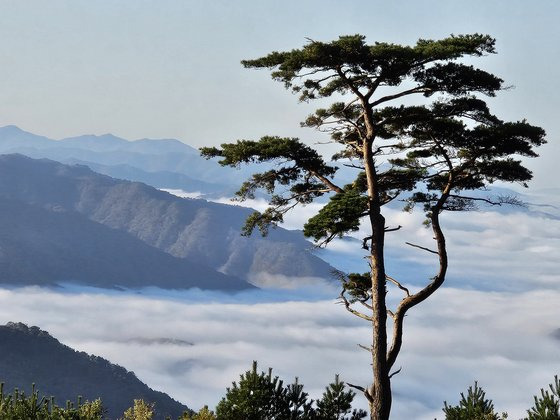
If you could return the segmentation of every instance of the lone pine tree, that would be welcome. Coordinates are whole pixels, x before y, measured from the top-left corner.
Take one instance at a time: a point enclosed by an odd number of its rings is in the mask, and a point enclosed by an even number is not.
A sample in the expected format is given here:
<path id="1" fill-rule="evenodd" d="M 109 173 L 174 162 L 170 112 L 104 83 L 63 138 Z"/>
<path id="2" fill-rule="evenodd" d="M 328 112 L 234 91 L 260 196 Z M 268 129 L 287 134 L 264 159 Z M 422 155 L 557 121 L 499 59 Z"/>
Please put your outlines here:
<path id="1" fill-rule="evenodd" d="M 389 419 L 392 401 L 391 380 L 402 343 L 404 317 L 407 311 L 432 295 L 444 282 L 448 266 L 445 237 L 440 222 L 441 213 L 474 209 L 479 199 L 495 205 L 516 200 L 506 199 L 494 200 L 470 193 L 496 181 L 525 183 L 533 176 L 518 157 L 536 157 L 534 148 L 545 143 L 544 130 L 524 121 L 506 122 L 491 113 L 483 97 L 492 96 L 504 88 L 503 80 L 494 75 L 459 61 L 495 53 L 495 40 L 487 35 L 474 34 L 448 37 L 440 40 L 419 40 L 413 47 L 384 43 L 367 44 L 363 35 L 343 36 L 332 42 L 309 41 L 303 48 L 285 52 L 273 52 L 261 58 L 241 62 L 246 68 L 270 68 L 272 77 L 300 96 L 301 101 L 332 100 L 328 107 L 318 109 L 303 122 L 303 126 L 327 132 L 341 150 L 332 158 L 356 169 L 355 181 L 344 186 L 336 182 L 337 167 L 323 159 L 316 150 L 297 139 L 268 136 L 257 141 L 245 140 L 200 149 L 204 157 L 221 157 L 220 164 L 234 167 L 244 163 L 274 162 L 273 168 L 254 175 L 243 184 L 237 194 L 239 199 L 252 198 L 258 188 L 270 193 L 269 207 L 263 212 L 254 212 L 246 222 L 244 233 L 249 234 L 257 227 L 265 235 L 269 226 L 282 222 L 284 214 L 298 204 L 306 204 L 328 193 L 331 200 L 304 225 L 304 233 L 324 246 L 337 237 L 362 229 L 369 231 L 363 238 L 363 248 L 368 250 L 370 272 L 363 274 L 354 273 L 342 275 L 342 291 L 340 298 L 348 311 L 370 323 L 372 330 L 371 358 L 372 384 L 354 387 L 363 392 L 369 403 L 371 419 Z M 405 200 L 407 210 L 417 204 L 422 205 L 435 242 L 434 248 L 411 243 L 419 251 L 432 253 L 438 262 L 435 274 L 418 292 L 412 292 L 388 272 L 385 262 L 385 234 L 401 228 L 387 222 L 383 213 L 384 206 L 398 198 Z M 391 309 L 387 305 L 388 290 L 403 294 L 399 304 Z M 388 337 L 388 321 L 392 322 L 392 338 Z"/>

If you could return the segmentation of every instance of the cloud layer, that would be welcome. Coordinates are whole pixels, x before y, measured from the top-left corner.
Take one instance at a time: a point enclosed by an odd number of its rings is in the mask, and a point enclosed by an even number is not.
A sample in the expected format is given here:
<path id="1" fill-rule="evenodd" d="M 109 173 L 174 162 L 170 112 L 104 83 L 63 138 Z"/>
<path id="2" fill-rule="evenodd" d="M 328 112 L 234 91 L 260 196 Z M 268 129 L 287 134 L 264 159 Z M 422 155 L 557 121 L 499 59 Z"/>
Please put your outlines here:
<path id="1" fill-rule="evenodd" d="M 57 290 L 35 288 L 0 290 L 0 322 L 19 321 L 45 329 L 71 347 L 102 356 L 133 371 L 145 382 L 196 409 L 206 404 L 214 407 L 231 383 L 257 359 L 262 369 L 270 367 L 287 382 L 297 375 L 313 398 L 317 398 L 337 372 L 347 382 L 368 385 L 370 376 L 368 354 L 356 346 L 369 343 L 370 327 L 348 314 L 332 300 L 339 293 L 336 287 L 314 279 L 270 278 L 260 279 L 267 284 L 280 283 L 284 287 L 237 294 L 206 293 L 196 289 L 180 293 L 154 289 L 132 292 L 105 291 L 73 287 Z M 406 320 L 403 350 L 396 366 L 404 369 L 393 380 L 395 419 L 441 419 L 443 400 L 456 404 L 460 394 L 477 379 L 499 410 L 507 410 L 512 418 L 520 418 L 532 403 L 532 396 L 560 372 L 559 307 L 560 295 L 557 257 L 560 252 L 560 223 L 553 196 L 534 196 L 536 204 L 553 204 L 508 212 L 485 211 L 444 215 L 443 220 L 449 246 L 450 270 L 445 286 L 426 302 L 410 311 Z M 388 270 L 412 288 L 425 284 L 435 268 L 433 255 L 405 245 L 405 240 L 431 247 L 431 232 L 422 226 L 423 215 L 419 212 L 409 214 L 388 208 L 386 215 L 389 225 L 403 225 L 402 229 L 387 237 Z M 345 239 L 333 243 L 330 249 L 319 253 L 336 266 L 349 271 L 367 271 L 357 239 Z M 291 215 L 286 227 L 298 228 L 319 206 L 313 205 Z M 390 292 L 389 299 L 393 305 L 399 297 L 398 290 Z M 358 403 L 365 408 L 365 400 L 358 395 Z"/>
<path id="2" fill-rule="evenodd" d="M 353 318 L 332 301 L 252 303 L 234 304 L 221 301 L 218 295 L 206 296 L 207 300 L 199 303 L 159 297 L 127 294 L 67 293 L 33 288 L 0 291 L 0 322 L 21 321 L 42 327 L 71 347 L 99 355 L 132 370 L 145 382 L 194 408 L 216 404 L 227 386 L 249 367 L 252 360 L 258 360 L 262 368 L 274 367 L 276 374 L 289 381 L 297 375 L 313 397 L 320 396 L 323 387 L 338 373 L 348 382 L 367 384 L 370 376 L 368 354 L 356 346 L 369 342 L 369 327 Z M 407 317 L 403 351 L 398 363 L 404 370 L 394 378 L 394 419 L 442 418 L 440 409 L 444 400 L 456 403 L 460 393 L 477 379 L 500 410 L 508 410 L 514 419 L 532 404 L 532 395 L 551 380 L 554 374 L 560 372 L 560 341 L 552 335 L 558 327 L 560 291 L 535 291 L 520 293 L 468 291 L 446 288 Z M 366 404 L 360 395 L 357 401 Z"/>

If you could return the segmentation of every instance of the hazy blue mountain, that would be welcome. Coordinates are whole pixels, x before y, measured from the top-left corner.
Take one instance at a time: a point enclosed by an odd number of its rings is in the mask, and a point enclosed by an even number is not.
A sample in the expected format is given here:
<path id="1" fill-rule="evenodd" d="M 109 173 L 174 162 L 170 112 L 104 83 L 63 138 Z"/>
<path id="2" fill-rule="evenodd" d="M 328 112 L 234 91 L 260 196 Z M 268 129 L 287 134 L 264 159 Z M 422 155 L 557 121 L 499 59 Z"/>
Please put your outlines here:
<path id="1" fill-rule="evenodd" d="M 204 200 L 182 199 L 141 183 L 119 180 L 95 173 L 85 166 L 70 166 L 44 159 L 38 160 L 19 155 L 1 155 L 0 160 L 0 198 L 15 200 L 64 214 L 78 213 L 91 221 L 127 234 L 175 257 L 188 259 L 230 275 L 256 282 L 256 278 L 268 274 L 301 277 L 305 276 L 329 278 L 332 267 L 310 252 L 311 244 L 304 239 L 300 232 L 288 231 L 280 228 L 272 230 L 266 240 L 256 234 L 250 238 L 240 236 L 240 229 L 251 210 L 243 207 L 212 203 Z"/>
<path id="2" fill-rule="evenodd" d="M 4 382 L 4 392 L 11 392 L 15 387 L 29 395 L 31 391 L 31 384 L 34 383 L 41 396 L 55 396 L 57 405 L 64 405 L 67 400 L 75 402 L 77 397 L 81 396 L 83 401 L 101 398 L 109 418 L 114 419 L 120 417 L 127 408 L 133 405 L 133 400 L 140 398 L 155 405 L 156 419 L 164 419 L 167 415 L 175 419 L 189 408 L 163 393 L 153 390 L 143 383 L 131 372 L 102 358 L 82 352 L 78 352 L 63 344 L 46 332 L 36 327 L 29 327 L 21 323 L 9 323 L 0 327 L 0 382 Z"/>
<path id="3" fill-rule="evenodd" d="M 0 128 L 0 150 L 3 152 L 14 150 L 21 148 L 35 148 L 39 149 L 51 147 L 53 141 L 47 137 L 35 135 L 22 130 L 16 126 L 12 125 L 8 125 Z"/>
<path id="4" fill-rule="evenodd" d="M 198 150 L 190 146 L 175 139 L 144 139 L 129 141 L 110 134 L 105 134 L 100 136 L 92 135 L 85 135 L 67 138 L 57 141 L 60 146 L 101 152 L 114 151 L 127 151 L 139 153 L 159 155 L 171 153 L 175 153 L 191 155 L 199 155 Z"/>
<path id="5" fill-rule="evenodd" d="M 244 166 L 239 170 L 221 167 L 214 162 L 202 158 L 197 150 L 175 139 L 143 139 L 130 141 L 108 134 L 98 136 L 86 135 L 58 140 L 54 140 L 26 132 L 14 126 L 0 127 L 0 153 L 20 153 L 33 158 L 47 158 L 66 163 L 72 163 L 77 161 L 88 162 L 105 168 L 105 173 L 115 176 L 120 176 L 123 165 L 137 170 L 129 170 L 128 176 L 140 175 L 130 180 L 145 182 L 160 187 L 161 176 L 164 171 L 166 179 L 172 184 L 189 188 L 189 184 L 184 185 L 185 177 L 212 185 L 217 184 L 220 190 L 232 191 L 239 184 L 238 179 L 243 179 L 253 170 Z M 216 186 L 210 191 L 201 192 L 216 192 Z M 173 188 L 169 184 L 162 187 Z M 108 169 L 113 166 L 117 168 Z"/>
<path id="6" fill-rule="evenodd" d="M 168 171 L 164 171 L 148 172 L 126 164 L 112 165 L 106 165 L 74 159 L 67 159 L 64 163 L 73 164 L 79 164 L 87 166 L 96 172 L 116 178 L 125 180 L 142 182 L 158 188 L 175 189 L 191 192 L 201 192 L 202 196 L 227 197 L 232 196 L 236 190 L 235 186 L 224 184 L 207 182 L 179 173 Z"/>
<path id="7" fill-rule="evenodd" d="M 61 283 L 72 283 L 107 288 L 119 287 L 134 288 L 153 286 L 169 289 L 183 289 L 194 287 L 205 289 L 236 290 L 252 287 L 244 281 L 218 272 L 208 267 L 187 259 L 174 257 L 128 234 L 92 221 L 80 213 L 54 205 L 46 208 L 16 200 L 2 198 L 0 202 L 0 283 L 14 285 L 55 285 Z"/>

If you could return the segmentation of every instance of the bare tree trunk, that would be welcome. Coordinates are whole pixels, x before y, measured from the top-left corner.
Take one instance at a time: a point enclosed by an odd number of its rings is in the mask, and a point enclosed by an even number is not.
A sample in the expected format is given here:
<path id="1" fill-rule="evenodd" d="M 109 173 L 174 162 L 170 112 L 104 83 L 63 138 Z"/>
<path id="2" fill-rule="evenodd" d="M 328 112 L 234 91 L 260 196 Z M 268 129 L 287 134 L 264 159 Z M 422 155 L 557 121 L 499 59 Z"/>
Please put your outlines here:
<path id="1" fill-rule="evenodd" d="M 387 357 L 387 336 L 386 277 L 384 263 L 384 246 L 385 220 L 379 211 L 375 212 L 370 218 L 372 227 L 371 263 L 373 320 L 372 325 L 373 329 L 371 354 L 372 352 L 373 386 L 371 390 L 370 408 L 371 420 L 389 420 L 392 398 Z"/>
<path id="2" fill-rule="evenodd" d="M 375 137 L 375 129 L 373 121 L 372 109 L 365 98 L 358 93 L 364 109 L 364 121 L 367 133 L 364 139 L 362 149 L 368 189 L 368 210 L 371 229 L 370 266 L 371 270 L 372 292 L 372 344 L 371 349 L 372 361 L 373 385 L 365 392 L 369 402 L 371 420 L 389 420 L 392 400 L 389 372 L 390 367 L 387 358 L 387 336 L 386 277 L 384 261 L 384 251 L 385 219 L 381 213 L 381 206 L 377 176 L 372 148 Z"/>

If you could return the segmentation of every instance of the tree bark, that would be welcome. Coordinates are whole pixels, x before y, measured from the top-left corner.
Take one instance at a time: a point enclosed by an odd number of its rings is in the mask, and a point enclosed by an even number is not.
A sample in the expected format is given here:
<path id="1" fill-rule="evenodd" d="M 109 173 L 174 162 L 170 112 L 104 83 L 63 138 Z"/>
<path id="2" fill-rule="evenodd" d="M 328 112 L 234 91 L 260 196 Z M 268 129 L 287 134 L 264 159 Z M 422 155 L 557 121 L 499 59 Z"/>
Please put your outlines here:
<path id="1" fill-rule="evenodd" d="M 391 408 L 392 397 L 387 359 L 387 330 L 386 281 L 383 250 L 384 246 L 384 217 L 377 212 L 371 216 L 373 235 L 371 254 L 372 300 L 373 311 L 372 334 L 372 359 L 373 381 L 370 398 L 370 406 L 371 420 L 388 420 Z"/>
<path id="2" fill-rule="evenodd" d="M 365 169 L 368 186 L 368 207 L 369 219 L 372 233 L 371 238 L 370 261 L 372 288 L 372 344 L 371 348 L 373 379 L 373 384 L 366 392 L 370 407 L 371 420 L 388 420 L 390 414 L 392 399 L 388 364 L 387 359 L 387 335 L 386 276 L 384 262 L 384 250 L 385 220 L 381 212 L 381 205 L 377 180 L 377 175 L 372 150 L 374 135 L 373 119 L 370 108 L 366 107 L 365 120 L 367 131 L 367 138 L 363 146 L 363 153 Z"/>

